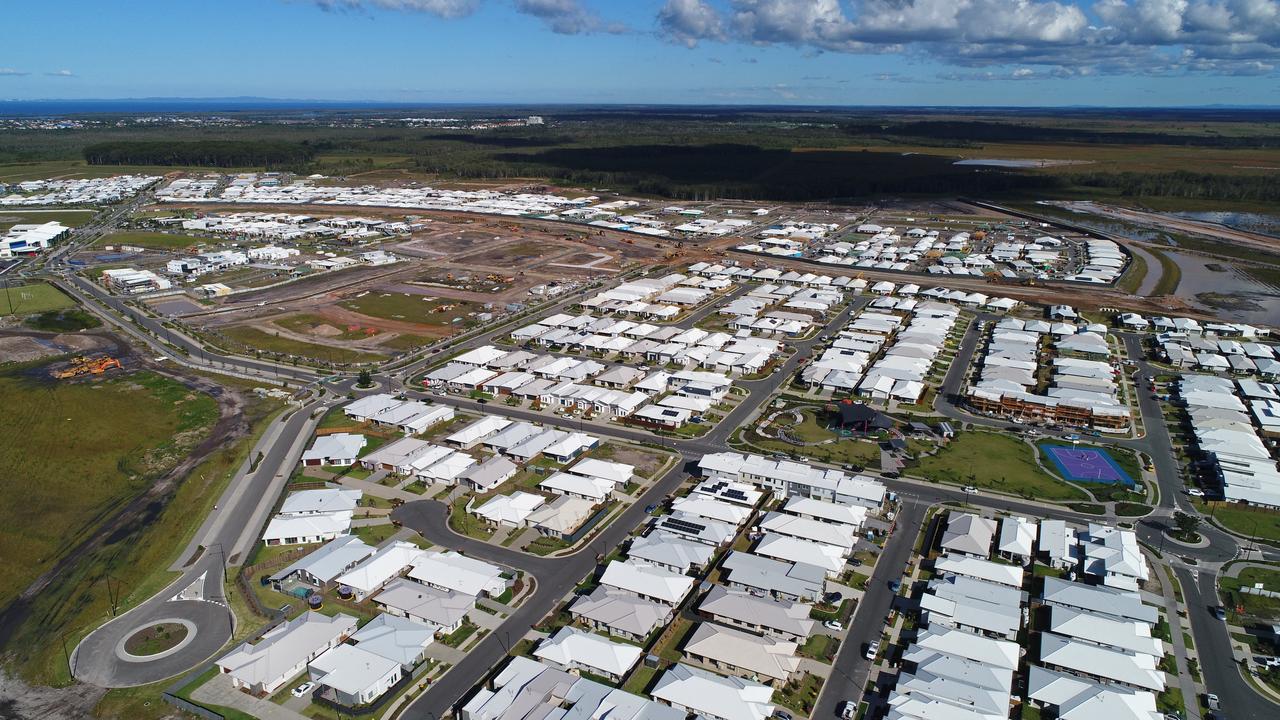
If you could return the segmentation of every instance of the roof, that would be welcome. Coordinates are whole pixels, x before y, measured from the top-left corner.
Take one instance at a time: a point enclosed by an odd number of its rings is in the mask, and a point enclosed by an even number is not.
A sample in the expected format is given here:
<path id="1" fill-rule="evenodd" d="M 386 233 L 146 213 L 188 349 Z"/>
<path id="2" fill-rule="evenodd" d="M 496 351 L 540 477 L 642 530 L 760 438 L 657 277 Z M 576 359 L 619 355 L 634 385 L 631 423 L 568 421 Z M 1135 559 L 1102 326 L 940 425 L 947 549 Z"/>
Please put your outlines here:
<path id="1" fill-rule="evenodd" d="M 298 491 L 287 496 L 279 511 L 279 515 L 294 515 L 345 512 L 354 512 L 358 501 L 363 495 L 362 491 L 337 488 L 325 488 L 319 489 Z"/>
<path id="2" fill-rule="evenodd" d="M 607 481 L 566 473 L 557 472 L 539 483 L 538 487 L 549 491 L 582 496 L 598 501 L 606 499 L 614 488 L 613 484 Z"/>
<path id="3" fill-rule="evenodd" d="M 853 526 L 855 528 L 861 527 L 866 518 L 867 509 L 861 506 L 849 506 L 801 496 L 793 496 L 786 501 L 781 509 L 784 513 L 834 523 Z"/>
<path id="4" fill-rule="evenodd" d="M 356 695 L 372 687 L 388 675 L 400 672 L 402 663 L 381 656 L 354 645 L 342 644 L 328 650 L 308 664 L 312 677 L 318 683 L 350 695 Z"/>
<path id="5" fill-rule="evenodd" d="M 577 497 L 561 496 L 530 513 L 525 522 L 530 526 L 552 530 L 561 534 L 569 534 L 582 525 L 591 515 L 597 504 L 593 501 Z"/>
<path id="6" fill-rule="evenodd" d="M 373 554 L 376 550 L 355 535 L 345 535 L 332 540 L 313 552 L 301 558 L 284 569 L 272 575 L 272 579 L 281 579 L 300 571 L 304 572 L 327 584 L 351 567 Z"/>
<path id="7" fill-rule="evenodd" d="M 472 596 L 477 596 L 482 592 L 492 592 L 500 594 L 506 584 L 502 577 L 502 571 L 498 566 L 468 557 L 454 551 L 441 552 L 437 551 L 424 551 L 408 574 L 410 578 Z"/>
<path id="8" fill-rule="evenodd" d="M 768 686 L 734 677 L 725 677 L 678 662 L 661 676 L 651 692 L 653 697 L 700 714 L 731 720 L 763 720 L 773 714 L 774 707 L 771 703 L 773 690 Z"/>
<path id="9" fill-rule="evenodd" d="M 805 540 L 831 545 L 846 551 L 850 550 L 856 542 L 856 530 L 848 525 L 839 525 L 770 511 L 759 525 L 764 530 Z"/>
<path id="10" fill-rule="evenodd" d="M 968 554 L 985 556 L 989 554 L 993 537 L 996 531 L 995 521 L 969 513 L 953 513 L 949 516 L 947 526 L 941 542 L 941 547 Z"/>
<path id="11" fill-rule="evenodd" d="M 356 458 L 367 443 L 367 439 L 363 435 L 347 433 L 337 433 L 329 435 L 316 437 L 310 449 L 303 453 L 302 458 L 303 462 L 314 459 L 323 461 L 335 458 L 341 459 Z"/>
<path id="12" fill-rule="evenodd" d="M 903 660 L 909 660 L 935 652 L 943 653 L 1010 670 L 1017 669 L 1020 653 L 1019 646 L 1013 642 L 988 638 L 969 632 L 945 627 L 943 628 L 929 628 L 920 632 L 915 643 L 904 656 Z"/>
<path id="13" fill-rule="evenodd" d="M 352 518 L 352 512 L 341 512 L 310 515 L 284 516 L 274 516 L 263 533 L 263 540 L 282 540 L 343 535 L 349 531 Z"/>
<path id="14" fill-rule="evenodd" d="M 687 569 L 692 566 L 703 566 L 711 560 L 715 552 L 715 548 L 709 545 L 692 541 L 669 533 L 659 531 L 633 540 L 627 552 L 629 557 L 650 562 L 656 564 Z"/>
<path id="15" fill-rule="evenodd" d="M 361 649 L 395 661 L 404 666 L 413 666 L 424 649 L 431 644 L 437 628 L 419 623 L 402 617 L 381 613 L 351 636 L 350 640 L 356 642 Z"/>
<path id="16" fill-rule="evenodd" d="M 510 495 L 495 495 L 482 505 L 472 510 L 476 515 L 492 522 L 518 526 L 523 525 L 532 512 L 544 504 L 546 500 L 543 496 L 522 491 L 517 491 Z"/>
<path id="17" fill-rule="evenodd" d="M 944 554 L 935 560 L 934 569 L 940 573 L 952 573 L 1016 588 L 1021 588 L 1024 568 L 961 555 Z"/>
<path id="18" fill-rule="evenodd" d="M 798 645 L 794 642 L 768 638 L 706 622 L 698 625 L 684 647 L 684 652 L 731 665 L 764 677 L 783 680 L 787 679 L 799 669 L 800 659 L 795 655 Z"/>
<path id="19" fill-rule="evenodd" d="M 636 469 L 631 465 L 590 458 L 584 458 L 569 468 L 568 471 L 574 474 L 608 480 L 619 485 L 631 481 Z"/>
<path id="20" fill-rule="evenodd" d="M 1061 606 L 1050 606 L 1048 630 L 1063 635 L 1132 652 L 1163 656 L 1165 651 L 1163 642 L 1151 635 L 1151 625 L 1138 621 L 1124 620 Z"/>
<path id="21" fill-rule="evenodd" d="M 363 561 L 348 572 L 338 578 L 338 582 L 366 593 L 375 590 L 416 562 L 424 551 L 412 543 L 401 541 L 397 541 L 380 549 L 372 556 Z"/>
<path id="22" fill-rule="evenodd" d="M 996 548 L 1001 552 L 1028 557 L 1032 555 L 1035 541 L 1037 537 L 1037 524 L 1025 518 L 1017 517 L 1006 517 L 1001 521 L 1000 532 Z"/>
<path id="23" fill-rule="evenodd" d="M 293 620 L 273 628 L 263 635 L 256 644 L 247 642 L 218 660 L 217 664 L 242 682 L 251 685 L 261 683 L 272 684 L 314 655 L 319 649 L 337 642 L 343 636 L 355 632 L 357 625 L 357 618 L 341 613 L 331 617 L 309 610 Z"/>
<path id="24" fill-rule="evenodd" d="M 730 551 L 722 563 L 722 569 L 729 571 L 729 581 L 735 584 L 798 597 L 816 597 L 824 588 L 826 573 L 822 567 L 805 563 L 793 563 L 771 559 L 744 552 Z"/>
<path id="25" fill-rule="evenodd" d="M 475 605 L 475 597 L 454 591 L 442 590 L 401 578 L 392 581 L 375 598 L 376 603 L 392 608 L 417 618 L 421 618 L 440 627 L 450 627 L 461 621 Z"/>
<path id="26" fill-rule="evenodd" d="M 1136 620 L 1155 625 L 1159 616 L 1155 607 L 1143 604 L 1140 594 L 1110 588 L 1066 581 L 1056 577 L 1046 576 L 1044 582 L 1043 600 L 1047 604 L 1065 606 L 1121 618 Z"/>
<path id="27" fill-rule="evenodd" d="M 632 592 L 643 597 L 652 597 L 671 604 L 677 604 L 688 594 L 695 582 L 694 578 L 640 562 L 624 562 L 615 560 L 610 562 L 600 580 L 602 585 Z"/>
<path id="28" fill-rule="evenodd" d="M 801 603 L 760 598 L 745 592 L 731 590 L 723 586 L 715 585 L 702 600 L 698 607 L 699 612 L 738 620 L 800 637 L 807 637 L 812 631 L 816 622 L 809 617 L 809 606 Z"/>
<path id="29" fill-rule="evenodd" d="M 585 666 L 611 676 L 623 676 L 638 662 L 644 651 L 638 646 L 613 642 L 601 636 L 566 626 L 557 631 L 554 635 L 541 642 L 533 652 L 534 656 L 565 666 Z"/>
<path id="30" fill-rule="evenodd" d="M 1093 720 L 1100 717 L 1109 720 L 1162 720 L 1163 716 L 1157 709 L 1155 694 L 1148 691 L 1137 690 L 1114 684 L 1104 685 L 1072 675 L 1057 672 L 1036 666 L 1030 666 L 1027 684 L 1028 699 L 1058 707 L 1057 716 L 1060 720 Z"/>
<path id="31" fill-rule="evenodd" d="M 1157 667 L 1158 659 L 1151 655 L 1130 653 L 1101 647 L 1049 632 L 1041 633 L 1040 659 L 1042 663 L 1158 692 L 1165 690 L 1165 674 Z"/>
<path id="32" fill-rule="evenodd" d="M 492 690 L 482 685 L 463 708 L 463 714 L 473 720 L 608 720 L 684 720 L 685 714 L 677 709 L 553 668 L 523 656 L 516 656 L 492 680 Z"/>
<path id="33" fill-rule="evenodd" d="M 672 607 L 640 598 L 629 592 L 601 587 L 597 587 L 588 596 L 579 596 L 569 609 L 572 614 L 580 615 L 601 624 L 640 636 L 646 636 L 657 627 L 666 623 L 671 617 Z"/>

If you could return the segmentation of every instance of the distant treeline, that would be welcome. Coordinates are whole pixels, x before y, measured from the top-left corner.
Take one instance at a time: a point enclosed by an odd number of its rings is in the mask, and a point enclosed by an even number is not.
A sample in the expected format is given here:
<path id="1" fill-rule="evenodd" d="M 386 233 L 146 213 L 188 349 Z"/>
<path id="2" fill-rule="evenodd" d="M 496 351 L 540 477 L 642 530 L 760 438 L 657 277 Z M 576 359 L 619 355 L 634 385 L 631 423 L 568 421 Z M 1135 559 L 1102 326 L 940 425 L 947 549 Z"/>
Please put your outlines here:
<path id="1" fill-rule="evenodd" d="M 263 167 L 274 168 L 300 166 L 312 160 L 317 152 L 308 144 L 279 141 L 229 140 L 207 140 L 190 142 L 120 141 L 98 143 L 84 147 L 83 155 L 87 163 L 95 165 L 129 165 L 231 167 Z"/>
<path id="2" fill-rule="evenodd" d="M 951 158 L 896 153 L 823 151 L 796 152 L 737 144 L 710 144 L 689 146 L 647 145 L 552 149 L 530 155 L 509 153 L 494 156 L 509 167 L 481 166 L 459 170 L 465 175 L 469 170 L 484 178 L 483 170 L 539 175 L 574 184 L 605 186 L 676 199 L 725 198 L 801 201 L 868 197 L 880 195 L 985 193 L 996 194 L 1008 191 L 1056 187 L 1058 182 L 1054 177 L 956 166 Z"/>
<path id="3" fill-rule="evenodd" d="M 920 139 L 952 143 L 1017 142 L 1061 142 L 1094 144 L 1175 145 L 1203 147 L 1262 148 L 1280 146 L 1280 135 L 1229 136 L 1180 134 L 1176 133 L 1095 130 L 1028 124 L 984 122 L 980 121 L 918 121 L 897 123 L 869 122 L 846 124 L 843 129 L 851 135 L 880 139 L 897 138 Z"/>
<path id="4" fill-rule="evenodd" d="M 1120 195 L 1132 197 L 1172 197 L 1194 199 L 1246 201 L 1280 202 L 1280 180 L 1274 175 L 1229 175 L 1198 173 L 1180 171 L 1169 173 L 1098 173 L 1066 176 L 1066 181 L 1076 186 L 1115 189 Z"/>

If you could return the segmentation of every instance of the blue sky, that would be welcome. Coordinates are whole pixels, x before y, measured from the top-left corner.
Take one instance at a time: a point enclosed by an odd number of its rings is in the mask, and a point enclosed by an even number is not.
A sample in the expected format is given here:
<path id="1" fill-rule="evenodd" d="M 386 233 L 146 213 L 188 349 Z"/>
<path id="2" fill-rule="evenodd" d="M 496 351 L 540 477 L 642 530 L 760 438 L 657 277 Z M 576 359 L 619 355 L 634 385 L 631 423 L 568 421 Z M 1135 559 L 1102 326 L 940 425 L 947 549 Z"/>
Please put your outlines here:
<path id="1" fill-rule="evenodd" d="M 49 0 L 39 3 L 5 3 L 6 37 L 0 48 L 0 99 L 258 96 L 280 98 L 422 102 L 935 105 L 1133 105 L 1280 104 L 1280 0 L 220 0 L 216 2 Z"/>

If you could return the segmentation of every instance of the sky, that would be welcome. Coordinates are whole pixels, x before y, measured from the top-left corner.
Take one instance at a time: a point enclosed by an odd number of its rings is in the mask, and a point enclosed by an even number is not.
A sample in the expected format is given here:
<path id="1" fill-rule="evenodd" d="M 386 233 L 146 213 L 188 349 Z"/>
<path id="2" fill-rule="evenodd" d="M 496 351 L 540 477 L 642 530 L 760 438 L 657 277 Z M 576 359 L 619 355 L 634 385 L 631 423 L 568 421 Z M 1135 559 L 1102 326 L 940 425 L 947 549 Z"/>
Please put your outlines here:
<path id="1" fill-rule="evenodd" d="M 121 4 L 92 0 L 8 1 L 2 13 L 8 30 L 0 47 L 0 99 L 47 99 L 247 96 L 296 99 L 422 103 L 670 103 L 675 104 L 1103 106 L 1280 105 L 1280 0 L 216 0 L 131 0 Z"/>

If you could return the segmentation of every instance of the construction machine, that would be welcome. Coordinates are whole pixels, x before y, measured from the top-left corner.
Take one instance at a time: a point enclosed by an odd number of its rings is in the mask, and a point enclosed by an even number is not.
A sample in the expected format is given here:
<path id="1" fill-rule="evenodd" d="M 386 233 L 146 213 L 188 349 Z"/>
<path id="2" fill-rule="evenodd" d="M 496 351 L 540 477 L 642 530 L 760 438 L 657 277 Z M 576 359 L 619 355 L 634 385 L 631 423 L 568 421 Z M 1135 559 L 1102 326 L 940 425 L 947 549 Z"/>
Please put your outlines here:
<path id="1" fill-rule="evenodd" d="M 84 356 L 78 356 L 71 361 L 70 366 L 65 369 L 53 372 L 53 376 L 57 379 L 68 379 L 88 375 L 103 375 L 109 368 L 121 369 L 122 365 L 118 359 L 109 356 L 97 358 L 91 358 Z"/>

